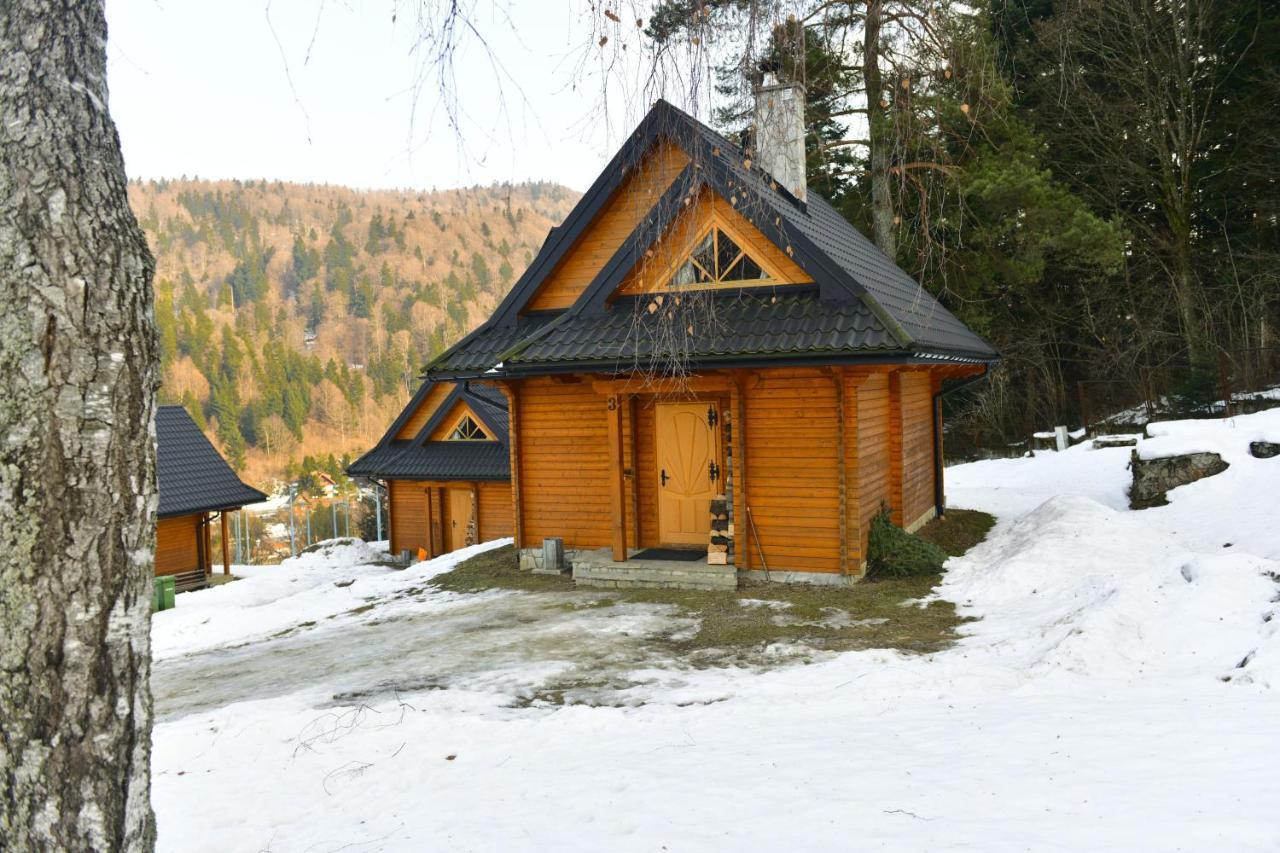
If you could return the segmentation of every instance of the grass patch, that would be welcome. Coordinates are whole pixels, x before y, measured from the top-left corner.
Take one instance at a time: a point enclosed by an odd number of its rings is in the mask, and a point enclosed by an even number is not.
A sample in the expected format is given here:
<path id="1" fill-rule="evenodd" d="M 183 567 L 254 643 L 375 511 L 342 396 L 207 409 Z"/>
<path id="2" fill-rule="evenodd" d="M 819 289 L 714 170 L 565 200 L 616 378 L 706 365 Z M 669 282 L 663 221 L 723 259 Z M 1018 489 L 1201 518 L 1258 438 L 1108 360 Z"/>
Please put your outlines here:
<path id="1" fill-rule="evenodd" d="M 973 510 L 950 509 L 943 517 L 933 519 L 915 534 L 941 548 L 948 556 L 961 556 L 984 539 L 997 520 L 989 514 Z"/>
<path id="2" fill-rule="evenodd" d="M 456 592 L 476 592 L 492 589 L 508 589 L 532 592 L 571 592 L 577 590 L 568 575 L 541 575 L 519 570 L 514 546 L 505 546 L 484 552 L 460 563 L 453 569 L 432 579 L 430 583 L 440 589 Z"/>
<path id="3" fill-rule="evenodd" d="M 883 648 L 923 654 L 945 648 L 957 638 L 956 628 L 964 622 L 949 602 L 934 601 L 923 607 L 918 602 L 934 589 L 942 575 L 933 573 L 910 577 L 871 579 L 846 587 L 744 582 L 734 591 L 647 589 L 592 590 L 576 588 L 568 575 L 539 575 L 518 569 L 514 548 L 509 546 L 479 554 L 429 582 L 440 589 L 459 592 L 476 592 L 493 589 L 517 590 L 558 599 L 558 606 L 571 610 L 628 603 L 671 606 L 678 616 L 696 618 L 699 628 L 657 641 L 663 652 L 695 665 L 720 665 L 731 662 L 760 662 L 760 652 L 773 644 L 796 644 L 820 650 L 841 650 Z M 960 555 L 982 540 L 995 521 L 989 514 L 955 509 L 918 532 L 951 556 Z"/>

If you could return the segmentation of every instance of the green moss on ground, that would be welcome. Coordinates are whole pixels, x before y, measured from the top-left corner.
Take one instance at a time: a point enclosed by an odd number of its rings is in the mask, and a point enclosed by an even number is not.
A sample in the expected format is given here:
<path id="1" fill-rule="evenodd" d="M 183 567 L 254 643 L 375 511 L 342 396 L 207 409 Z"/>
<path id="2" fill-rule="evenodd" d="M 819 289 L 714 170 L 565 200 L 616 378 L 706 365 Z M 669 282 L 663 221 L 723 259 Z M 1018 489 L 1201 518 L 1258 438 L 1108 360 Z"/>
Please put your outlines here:
<path id="1" fill-rule="evenodd" d="M 572 609 L 629 603 L 671 606 L 676 615 L 697 620 L 695 632 L 682 631 L 660 642 L 666 652 L 696 665 L 717 665 L 736 660 L 757 660 L 759 651 L 772 644 L 791 643 L 823 650 L 884 648 L 918 653 L 942 650 L 957 638 L 956 628 L 964 621 L 949 602 L 933 601 L 923 607 L 919 602 L 934 590 L 942 575 L 933 573 L 910 577 L 868 580 L 846 587 L 744 582 L 733 592 L 654 589 L 596 590 L 577 588 L 568 576 L 540 575 L 518 570 L 514 548 L 507 547 L 480 554 L 430 581 L 438 588 L 460 592 L 508 589 L 560 598 L 562 606 Z M 950 555 L 960 555 L 983 539 L 995 520 L 983 512 L 954 510 L 923 528 L 918 534 Z"/>

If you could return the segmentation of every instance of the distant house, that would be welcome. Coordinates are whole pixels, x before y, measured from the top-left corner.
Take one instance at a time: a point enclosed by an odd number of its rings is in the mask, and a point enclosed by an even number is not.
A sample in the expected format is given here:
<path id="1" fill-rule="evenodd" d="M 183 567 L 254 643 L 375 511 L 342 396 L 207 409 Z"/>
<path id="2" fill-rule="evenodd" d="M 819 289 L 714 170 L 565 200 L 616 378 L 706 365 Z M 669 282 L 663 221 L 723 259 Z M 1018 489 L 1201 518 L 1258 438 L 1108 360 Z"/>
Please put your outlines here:
<path id="1" fill-rule="evenodd" d="M 985 372 L 999 355 L 806 185 L 802 89 L 776 84 L 760 90 L 753 149 L 723 137 L 663 100 L 654 106 L 486 322 L 427 366 L 427 379 L 493 383 L 508 397 L 516 545 L 522 567 L 539 568 L 544 537 L 561 537 L 579 581 L 669 585 L 673 577 L 714 586 L 734 585 L 737 572 L 770 572 L 770 578 L 844 584 L 864 575 L 871 520 L 887 505 L 896 524 L 914 530 L 943 510 L 941 393 Z M 693 559 L 706 565 L 681 570 L 674 562 Z"/>
<path id="2" fill-rule="evenodd" d="M 507 403 L 499 391 L 462 384 L 425 382 L 374 448 L 347 468 L 348 475 L 386 481 L 388 494 L 390 551 L 395 555 L 405 550 L 436 556 L 468 545 L 512 535 Z"/>
<path id="3" fill-rule="evenodd" d="M 215 517 L 221 522 L 224 566 L 229 572 L 227 512 L 267 499 L 264 493 L 243 483 L 204 435 L 182 406 L 159 406 L 156 416 L 157 444 L 157 471 L 159 495 L 155 571 L 157 575 L 176 575 L 179 589 L 202 585 L 212 568 L 211 526 Z"/>

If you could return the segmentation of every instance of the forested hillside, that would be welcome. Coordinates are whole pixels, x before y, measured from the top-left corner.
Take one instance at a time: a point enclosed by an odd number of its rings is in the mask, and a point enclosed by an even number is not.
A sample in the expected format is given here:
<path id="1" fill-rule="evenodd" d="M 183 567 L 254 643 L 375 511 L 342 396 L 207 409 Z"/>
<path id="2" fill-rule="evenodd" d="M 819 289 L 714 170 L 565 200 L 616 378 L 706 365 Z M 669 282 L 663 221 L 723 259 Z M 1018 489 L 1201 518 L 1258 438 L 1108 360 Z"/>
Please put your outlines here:
<path id="1" fill-rule="evenodd" d="M 565 216 L 578 194 L 557 185 L 532 183 L 436 192 L 367 191 L 263 181 L 181 180 L 132 183 L 129 196 L 156 257 L 156 318 L 160 333 L 163 370 L 162 401 L 183 404 L 248 480 L 259 485 L 314 467 L 327 468 L 374 442 L 403 405 L 427 359 L 482 321 L 532 258 L 550 228 Z"/>

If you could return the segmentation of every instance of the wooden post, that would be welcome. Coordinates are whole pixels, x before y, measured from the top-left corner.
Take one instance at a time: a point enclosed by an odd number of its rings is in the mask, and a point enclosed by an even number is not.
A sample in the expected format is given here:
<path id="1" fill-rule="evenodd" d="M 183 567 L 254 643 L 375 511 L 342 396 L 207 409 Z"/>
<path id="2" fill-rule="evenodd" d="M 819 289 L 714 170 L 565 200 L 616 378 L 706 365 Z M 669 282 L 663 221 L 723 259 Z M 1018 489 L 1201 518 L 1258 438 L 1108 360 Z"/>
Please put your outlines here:
<path id="1" fill-rule="evenodd" d="M 849 486 L 846 502 L 847 533 L 852 551 L 851 556 L 856 555 L 856 563 L 851 559 L 851 573 L 861 576 L 865 574 L 866 564 L 866 548 L 863 539 L 862 515 L 863 501 L 862 486 L 863 472 L 861 462 L 861 424 L 859 404 L 861 388 L 873 374 L 865 369 L 855 371 L 846 369 L 843 374 L 844 390 L 844 405 L 846 410 L 845 439 L 846 444 L 844 465 Z"/>
<path id="2" fill-rule="evenodd" d="M 202 559 L 202 571 L 207 575 L 211 574 L 212 560 L 212 542 L 210 518 L 209 513 L 205 513 L 202 520 L 203 526 L 203 541 L 204 545 Z"/>
<path id="3" fill-rule="evenodd" d="M 399 552 L 396 547 L 395 528 L 395 518 L 394 501 L 392 485 L 393 480 L 386 480 L 387 500 L 387 512 L 388 518 L 387 533 L 390 555 L 394 558 L 399 558 Z M 309 520 L 310 506 L 307 507 L 308 517 L 308 538 L 309 536 Z"/>
<path id="4" fill-rule="evenodd" d="M 607 398 L 607 412 L 610 492 L 612 516 L 612 555 L 615 562 L 624 562 L 627 558 L 627 544 L 625 510 L 625 491 L 623 465 L 623 440 L 621 420 L 623 401 L 616 395 L 612 395 Z"/>
<path id="5" fill-rule="evenodd" d="M 945 515 L 945 497 L 944 480 L 945 462 L 944 443 L 945 439 L 941 390 L 942 386 L 942 379 L 935 375 L 932 382 L 932 387 L 934 407 L 934 421 L 933 428 L 935 459 L 934 476 L 935 509 L 938 517 Z"/>
<path id="6" fill-rule="evenodd" d="M 751 373 L 743 373 L 735 387 L 737 403 L 736 421 L 734 425 L 733 435 L 738 447 L 734 457 L 738 468 L 738 475 L 735 481 L 735 493 L 740 495 L 743 512 L 741 518 L 735 518 L 735 559 L 742 559 L 742 570 L 750 570 L 752 566 L 752 556 L 750 532 L 749 499 L 747 470 L 746 431 L 747 386 Z"/>
<path id="7" fill-rule="evenodd" d="M 888 375 L 889 393 L 889 426 L 890 478 L 889 488 L 891 516 L 892 521 L 899 526 L 904 526 L 908 523 L 904 516 L 903 493 L 903 478 L 904 474 L 903 455 L 903 425 L 901 391 L 901 374 L 896 370 L 892 370 Z"/>
<path id="8" fill-rule="evenodd" d="M 631 504 L 633 526 L 632 531 L 632 541 L 635 547 L 640 547 L 640 522 L 639 479 L 638 460 L 639 456 L 638 435 L 638 398 L 634 395 L 627 395 L 626 424 L 629 433 L 630 471 L 630 482 L 629 497 Z"/>
<path id="9" fill-rule="evenodd" d="M 220 522 L 222 559 L 224 566 L 224 575 L 230 575 L 229 525 L 226 511 L 220 512 Z"/>
<path id="10" fill-rule="evenodd" d="M 513 522 L 515 546 L 517 550 L 525 547 L 522 516 L 522 479 L 520 475 L 521 464 L 520 419 L 518 415 L 518 397 L 517 388 L 514 383 L 503 382 L 499 384 L 507 398 L 508 404 L 509 434 L 509 462 L 512 497 Z"/>

